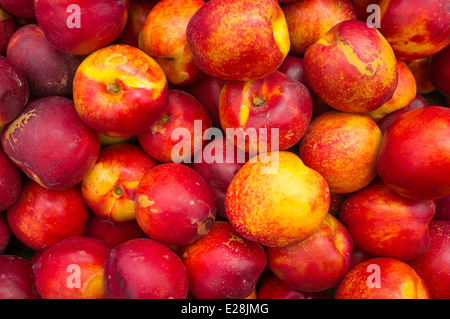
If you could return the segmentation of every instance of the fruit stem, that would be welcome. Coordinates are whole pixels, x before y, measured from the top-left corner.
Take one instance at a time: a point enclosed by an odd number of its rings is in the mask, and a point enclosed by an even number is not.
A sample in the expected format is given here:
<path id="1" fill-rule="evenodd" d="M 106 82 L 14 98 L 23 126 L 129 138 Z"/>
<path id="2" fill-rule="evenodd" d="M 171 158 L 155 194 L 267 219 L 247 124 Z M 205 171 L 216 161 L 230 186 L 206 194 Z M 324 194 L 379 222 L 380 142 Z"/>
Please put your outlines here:
<path id="1" fill-rule="evenodd" d="M 169 120 L 169 116 L 168 115 L 164 115 L 162 119 L 160 121 L 161 124 L 165 123 Z"/>
<path id="2" fill-rule="evenodd" d="M 109 93 L 114 94 L 116 94 L 120 92 L 120 88 L 118 84 L 114 83 L 110 83 L 112 84 L 107 84 L 106 89 Z"/>
<path id="3" fill-rule="evenodd" d="M 121 196 L 123 195 L 123 191 L 121 187 L 116 187 L 114 191 L 114 192 L 117 196 Z"/>
<path id="4" fill-rule="evenodd" d="M 253 101 L 253 105 L 257 107 L 262 106 L 266 101 L 267 100 L 263 97 L 254 96 Z"/>

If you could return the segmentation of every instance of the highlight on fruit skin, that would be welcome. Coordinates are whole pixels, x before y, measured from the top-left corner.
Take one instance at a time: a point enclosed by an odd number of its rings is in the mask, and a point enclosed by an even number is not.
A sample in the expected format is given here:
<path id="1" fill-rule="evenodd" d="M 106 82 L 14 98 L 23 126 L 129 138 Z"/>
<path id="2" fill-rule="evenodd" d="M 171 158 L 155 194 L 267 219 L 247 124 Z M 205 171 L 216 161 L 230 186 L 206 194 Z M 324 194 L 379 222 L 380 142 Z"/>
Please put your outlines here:
<path id="1" fill-rule="evenodd" d="M 324 178 L 316 171 L 304 165 L 300 158 L 293 153 L 284 151 L 270 153 L 270 161 L 261 154 L 250 160 L 240 169 L 229 185 L 225 199 L 225 209 L 227 218 L 240 234 L 248 239 L 267 246 L 283 246 L 296 243 L 306 238 L 316 231 L 327 215 L 330 201 L 330 195 L 329 188 Z"/>
<path id="2" fill-rule="evenodd" d="M 207 74 L 228 80 L 238 80 L 245 81 L 258 79 L 270 75 L 280 66 L 290 49 L 289 32 L 284 14 L 277 0 L 264 0 L 256 2 L 248 0 L 226 0 L 224 1 L 208 1 L 193 15 L 187 26 L 186 31 L 187 40 L 195 62 L 200 69 Z"/>
<path id="3" fill-rule="evenodd" d="M 306 134 L 299 144 L 299 156 L 307 166 L 319 172 L 326 180 L 331 192 L 341 194 L 348 194 L 362 189 L 372 182 L 377 175 L 377 158 L 382 136 L 379 127 L 368 115 L 343 112 L 333 110 L 321 114 L 313 120 Z"/>
<path id="4" fill-rule="evenodd" d="M 375 110 L 380 107 L 392 97 L 398 82 L 397 60 L 392 48 L 380 32 L 375 28 L 371 28 L 364 22 L 357 20 L 347 20 L 336 24 L 315 43 L 308 47 L 303 58 L 305 77 L 311 89 L 325 102 L 337 110 L 350 113 L 365 113 Z"/>
<path id="5" fill-rule="evenodd" d="M 303 0 L 301 1 L 292 1 L 288 4 L 284 4 L 282 7 L 288 26 L 291 44 L 290 55 L 299 56 L 303 56 L 307 48 L 313 44 L 331 28 L 338 23 L 343 21 L 356 19 L 356 14 L 351 0 L 342 1 L 328 0 Z"/>
<path id="6" fill-rule="evenodd" d="M 381 141 L 377 164 L 378 176 L 392 191 L 401 196 L 415 200 L 434 200 L 450 195 L 450 158 L 450 142 L 448 138 L 450 131 L 450 108 L 430 105 L 410 111 L 397 118 L 386 131 Z"/>
<path id="7" fill-rule="evenodd" d="M 194 62 L 194 58 L 186 39 L 186 29 L 187 25 L 196 11 L 206 3 L 202 0 L 167 0 L 157 2 L 147 16 L 141 28 L 138 39 L 138 47 L 150 56 L 155 59 L 162 68 L 167 77 L 168 82 L 177 86 L 182 86 L 193 83 L 202 77 L 203 73 Z M 167 34 L 171 35 L 169 41 Z"/>
<path id="8" fill-rule="evenodd" d="M 73 99 L 78 116 L 90 127 L 101 134 L 117 138 L 122 138 L 136 135 L 148 129 L 163 117 L 168 107 L 168 84 L 166 75 L 157 62 L 139 49 L 128 45 L 114 44 L 97 50 L 85 58 L 76 71 L 73 86 Z"/>
<path id="9" fill-rule="evenodd" d="M 414 269 L 404 262 L 394 258 L 384 257 L 375 257 L 358 264 L 349 271 L 340 283 L 336 290 L 334 297 L 336 299 L 430 299 L 430 294 L 425 282 L 417 273 Z"/>
<path id="10" fill-rule="evenodd" d="M 448 21 L 450 20 L 450 12 L 447 0 L 432 0 L 428 1 L 416 0 L 382 0 L 377 3 L 380 9 L 380 31 L 392 47 L 397 57 L 406 60 L 418 59 L 432 56 L 442 50 L 450 44 L 450 30 Z"/>

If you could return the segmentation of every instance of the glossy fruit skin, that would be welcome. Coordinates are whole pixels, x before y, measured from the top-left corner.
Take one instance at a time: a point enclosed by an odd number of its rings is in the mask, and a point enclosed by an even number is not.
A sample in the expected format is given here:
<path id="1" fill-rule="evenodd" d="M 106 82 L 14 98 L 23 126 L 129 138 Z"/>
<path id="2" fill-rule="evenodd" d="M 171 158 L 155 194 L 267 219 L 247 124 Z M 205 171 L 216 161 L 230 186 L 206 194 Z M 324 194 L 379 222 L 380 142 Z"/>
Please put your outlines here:
<path id="1" fill-rule="evenodd" d="M 69 2 L 66 0 L 35 0 L 34 5 L 35 14 L 38 25 L 41 27 L 47 39 L 59 50 L 65 53 L 76 55 L 86 55 L 91 53 L 112 43 L 120 34 L 124 28 L 128 17 L 128 11 L 130 4 L 130 0 L 100 0 L 96 1 L 76 0 Z"/>
<path id="2" fill-rule="evenodd" d="M 281 6 L 285 15 L 289 30 L 291 43 L 291 47 L 290 54 L 298 56 L 303 56 L 307 48 L 314 43 L 333 26 L 340 22 L 348 20 L 356 20 L 356 13 L 350 0 L 341 1 L 329 0 L 303 0 L 299 1 L 293 1 L 293 3 Z"/>
<path id="3" fill-rule="evenodd" d="M 139 146 L 138 134 L 142 136 L 154 128 L 155 130 L 168 129 L 158 124 L 168 114 L 161 106 L 157 113 L 163 117 L 154 121 L 146 130 L 136 130 L 140 116 L 129 122 L 128 128 L 119 133 L 113 130 L 96 129 L 81 121 L 89 129 L 81 133 L 67 134 L 73 128 L 70 123 L 79 123 L 81 113 L 76 115 L 68 108 L 61 112 L 54 109 L 48 112 L 39 124 L 32 120 L 38 118 L 25 107 L 33 105 L 32 110 L 43 96 L 72 98 L 73 74 L 67 81 L 59 73 L 70 67 L 73 72 L 78 66 L 75 59 L 83 60 L 96 51 L 94 48 L 103 49 L 119 40 L 117 43 L 127 44 L 139 49 L 138 35 L 144 24 L 144 19 L 156 3 L 178 2 L 182 6 L 183 0 L 0 0 L 0 56 L 3 40 L 12 37 L 11 45 L 16 45 L 11 21 L 15 19 L 16 26 L 25 25 L 24 29 L 31 29 L 35 21 L 34 4 L 47 3 L 59 10 L 59 15 L 37 13 L 43 26 L 62 17 L 65 20 L 71 12 L 66 10 L 68 5 L 78 5 L 82 8 L 94 6 L 94 3 L 104 3 L 104 7 L 121 3 L 131 8 L 133 5 L 143 5 L 134 13 L 141 21 L 132 20 L 130 9 L 97 10 L 89 12 L 89 23 L 82 19 L 84 38 L 94 32 L 97 27 L 114 20 L 104 33 L 113 38 L 112 34 L 117 34 L 127 20 L 130 28 L 123 38 L 100 44 L 102 37 L 98 35 L 90 37 L 90 42 L 78 45 L 80 41 L 68 41 L 69 36 L 78 30 L 68 30 L 59 37 L 68 47 L 56 54 L 58 57 L 72 55 L 72 59 L 50 59 L 61 62 L 54 70 L 39 61 L 37 43 L 31 41 L 17 50 L 28 55 L 27 61 L 40 77 L 39 84 L 48 84 L 54 77 L 66 81 L 64 86 L 48 90 L 31 83 L 29 75 L 23 77 L 28 84 L 27 98 L 11 100 L 7 104 L 25 101 L 17 114 L 8 116 L 11 120 L 2 121 L 1 92 L 0 92 L 0 299 L 14 298 L 15 299 L 47 298 L 111 298 L 111 299 L 155 299 L 155 298 L 203 299 L 208 298 L 262 299 L 390 299 L 391 298 L 449 299 L 449 274 L 450 274 L 449 248 L 450 228 L 447 226 L 450 219 L 450 180 L 447 167 L 450 167 L 447 137 L 449 136 L 448 111 L 429 117 L 421 112 L 414 123 L 399 125 L 406 118 L 412 118 L 412 112 L 424 108 L 438 108 L 423 100 L 412 106 L 414 102 L 375 121 L 386 140 L 379 139 L 377 166 L 371 165 L 369 177 L 355 189 L 336 189 L 327 174 L 312 165 L 313 162 L 305 160 L 308 156 L 301 152 L 301 138 L 297 138 L 281 149 L 297 154 L 303 164 L 323 177 L 321 194 L 311 201 L 315 209 L 320 206 L 319 213 L 303 218 L 316 224 L 316 230 L 312 233 L 312 228 L 307 231 L 302 224 L 293 222 L 291 230 L 301 229 L 301 233 L 289 232 L 289 210 L 296 212 L 299 205 L 285 205 L 283 195 L 298 187 L 302 191 L 292 197 L 302 197 L 314 188 L 315 178 L 296 180 L 297 175 L 280 177 L 281 183 L 255 178 L 249 187 L 242 178 L 244 163 L 237 163 L 235 156 L 233 163 L 186 163 L 184 166 L 194 169 L 211 188 L 217 212 L 210 212 L 215 209 L 207 190 L 197 192 L 207 196 L 207 221 L 197 223 L 196 231 L 179 240 L 171 240 L 181 233 L 176 224 L 180 219 L 164 219 L 161 234 L 156 234 L 158 226 L 149 226 L 141 221 L 142 229 L 132 213 L 126 214 L 126 221 L 112 213 L 91 215 L 92 228 L 83 231 L 87 213 L 87 208 L 72 209 L 67 215 L 49 220 L 53 210 L 59 206 L 56 195 L 50 200 L 42 201 L 39 211 L 49 217 L 45 223 L 38 215 L 28 219 L 37 231 L 31 231 L 35 239 L 53 226 L 63 226 L 66 235 L 73 225 L 81 237 L 84 235 L 105 243 L 103 253 L 94 253 L 90 248 L 97 244 L 81 245 L 68 250 L 46 251 L 59 243 L 47 242 L 39 245 L 21 237 L 14 218 L 21 218 L 17 215 L 17 207 L 31 206 L 30 202 L 26 206 L 22 200 L 31 196 L 29 184 L 47 193 L 69 193 L 80 183 L 81 175 L 88 176 L 88 171 L 92 172 L 94 158 L 107 143 L 119 143 L 119 138 Z M 363 12 L 357 18 L 364 23 L 369 13 L 366 10 L 369 4 L 378 4 L 383 10 L 384 21 L 378 31 L 388 41 L 396 54 L 397 62 L 422 60 L 430 65 L 427 76 L 433 79 L 425 83 L 423 89 L 434 90 L 442 102 L 450 102 L 447 79 L 449 74 L 444 53 L 449 52 L 449 17 L 445 0 L 277 0 L 282 9 L 302 3 L 339 2 L 339 6 L 353 2 L 355 7 L 358 2 Z M 326 102 L 318 96 L 306 80 L 305 72 L 314 73 L 320 66 L 309 63 L 304 72 L 303 56 L 306 46 L 299 56 L 286 56 L 275 73 L 253 78 L 255 74 L 236 77 L 239 67 L 226 65 L 214 75 L 200 74 L 188 85 L 198 86 L 193 94 L 208 111 L 213 125 L 223 130 L 219 114 L 219 97 L 222 90 L 251 81 L 263 81 L 279 71 L 307 86 L 312 100 L 312 120 L 323 113 L 333 110 L 329 103 L 333 104 L 334 110 L 348 114 L 384 114 L 384 107 L 394 100 L 400 84 L 400 74 L 398 74 L 397 88 L 381 107 L 371 111 L 362 107 L 342 106 L 343 103 L 336 102 L 337 93 Z M 284 254 L 286 265 L 288 258 L 295 259 L 295 248 L 313 248 L 306 243 L 318 240 L 317 233 L 322 232 L 330 214 L 341 221 L 357 245 L 345 262 L 351 263 L 341 281 L 327 274 L 326 278 L 317 269 L 307 273 L 310 286 L 316 287 L 325 281 L 334 281 L 316 289 L 305 289 L 316 292 L 305 292 L 293 278 L 283 277 L 278 269 L 277 273 L 285 283 L 272 272 L 277 269 L 272 259 L 276 251 L 288 252 Z M 26 249 L 38 249 L 30 262 L 8 262 L 10 265 L 6 267 L 2 254 L 7 253 L 11 235 L 26 244 Z M 81 264 L 83 273 L 94 274 L 93 282 L 86 285 L 89 291 L 77 292 L 71 288 L 68 292 L 66 280 L 69 274 L 66 265 Z M 253 221 L 255 216 L 250 217 L 252 206 L 258 206 L 269 221 L 262 225 L 258 234 L 246 230 L 238 220 L 243 217 Z M 161 208 L 166 208 L 167 202 L 177 202 L 176 196 L 163 194 L 154 209 L 151 199 L 129 200 L 129 206 L 142 205 L 148 215 Z M 235 15 L 241 17 L 254 4 L 276 2 L 275 0 L 188 0 L 206 5 L 209 3 L 231 3 L 246 2 L 246 6 Z M 152 186 L 178 193 L 181 188 L 166 185 L 173 176 L 162 178 L 161 182 L 149 178 L 145 195 L 154 194 Z M 381 266 L 382 289 L 368 287 L 369 266 Z M 299 254 L 304 257 L 297 259 L 304 264 L 308 263 L 307 254 L 315 255 L 317 263 L 319 255 L 331 258 L 335 255 L 323 249 L 320 252 L 308 249 Z M 367 93 L 375 88 L 380 93 L 380 100 L 388 98 L 388 90 L 382 90 L 393 82 L 387 81 L 362 91 Z M 216 47 L 244 38 L 243 32 L 216 43 Z M 267 54 L 259 56 L 249 54 L 248 62 L 270 62 Z M 8 29 L 4 33 L 3 4 L 15 15 L 8 17 Z M 346 89 L 356 88 L 362 81 L 351 81 L 351 76 L 341 76 L 347 83 Z M 383 185 L 384 198 L 373 198 L 374 186 Z M 179 87 L 167 77 L 167 93 L 171 88 L 189 91 L 187 87 Z M 147 249 L 145 253 L 139 254 L 150 241 L 160 244 L 158 249 Z M 64 162 L 53 177 L 45 174 L 56 166 L 56 162 Z M 85 146 L 66 151 L 82 135 L 82 144 Z M 229 231 L 218 234 L 215 228 L 221 222 Z M 90 97 L 102 86 L 86 85 L 93 89 L 84 96 Z M 161 143 L 155 143 L 147 148 L 156 152 L 162 148 Z M 22 154 L 45 155 L 38 159 L 28 157 L 26 164 Z M 189 218 L 196 214 L 192 209 L 189 198 L 186 199 L 190 209 L 186 209 Z M 400 41 L 411 48 L 412 42 L 417 46 L 403 53 Z M 182 186 L 191 189 L 196 187 L 192 178 Z M 106 138 L 99 147 L 95 137 L 98 133 Z M 316 141 L 310 144 L 315 146 L 316 155 L 324 147 Z M 72 207 L 79 203 L 79 194 L 70 198 Z M 403 26 L 391 32 L 389 24 L 396 22 Z M 271 234 L 270 227 L 279 221 L 282 226 Z M 216 142 L 226 143 L 218 140 L 202 145 L 202 151 L 210 147 Z M 109 256 L 109 279 L 105 269 L 105 256 Z M 408 234 L 399 240 L 395 227 Z M 168 279 L 168 268 L 176 268 L 176 274 Z M 339 60 L 328 56 L 328 63 L 339 65 Z M 198 33 L 205 36 L 207 22 L 197 26 L 204 27 Z M 263 32 L 253 32 L 253 40 L 264 42 L 257 36 Z M 296 116 L 282 112 L 281 118 L 290 119 Z M 395 38 L 394 31 L 407 36 L 400 40 Z M 6 43 L 3 55 L 12 61 L 13 54 L 7 54 Z M 298 64 L 296 69 L 289 69 L 289 60 Z M 212 18 L 213 21 L 229 23 L 229 19 Z M 257 65 L 249 72 L 261 72 L 263 68 Z M 46 264 L 41 257 L 57 257 Z M 328 267 L 328 272 L 343 270 L 335 266 Z M 209 50 L 200 47 L 196 57 Z M 134 158 L 134 164 L 142 166 L 141 159 Z M 126 190 L 134 198 L 136 188 Z M 291 53 L 295 52 L 293 39 L 290 40 Z M 349 50 L 356 56 L 357 44 Z M 123 151 L 123 157 L 129 157 L 130 149 Z M 285 212 L 275 210 L 283 206 L 288 206 Z M 353 162 L 361 162 L 361 157 L 352 157 Z M 161 64 L 174 57 L 162 57 Z M 237 208 L 232 206 L 239 201 L 244 205 Z M 87 259 L 77 259 L 79 255 L 89 255 Z M 177 267 L 165 262 L 176 260 Z M 277 166 L 275 176 L 284 170 Z M 66 262 L 59 270 L 53 266 Z M 433 201 L 437 212 L 432 217 Z M 38 281 L 42 298 L 35 287 Z M 126 100 L 125 105 L 132 105 L 135 101 Z M 52 126 L 60 120 L 59 130 Z M 21 139 L 27 141 L 24 147 L 20 147 Z M 430 31 L 431 38 L 420 33 Z M 239 45 L 227 51 L 239 51 Z M 4 87 L 0 70 L 0 88 Z M 191 155 L 203 155 L 201 151 L 195 151 Z M 255 171 L 265 165 L 253 165 Z M 180 206 L 173 209 L 174 215 L 179 212 Z M 147 241 L 138 249 L 138 241 Z M 110 17 L 97 18 L 106 12 Z M 324 211 L 329 213 L 320 223 Z M 409 265 L 417 275 L 399 261 Z M 370 51 L 379 53 L 381 51 L 371 47 Z M 337 161 L 326 158 L 337 167 Z M 426 52 L 415 51 L 423 46 Z M 413 96 L 403 92 L 400 97 Z M 313 85 L 318 93 L 322 88 Z M 358 218 L 351 217 L 351 209 Z M 311 54 L 306 60 L 320 54 Z M 251 225 L 252 231 L 260 225 Z M 302 169 L 294 173 L 305 174 Z M 160 274 L 158 281 L 152 276 Z M 303 14 L 306 19 L 315 17 Z M 344 176 L 343 170 L 336 175 Z M 38 276 L 34 279 L 33 268 Z M 137 177 L 132 185 L 137 186 Z M 322 76 L 322 80 L 333 74 Z M 264 272 L 271 274 L 263 278 Z M 288 50 L 281 50 L 284 56 Z M 171 160 L 157 160 L 161 163 Z M 124 257 L 122 265 L 118 260 Z M 172 174 L 179 178 L 182 174 Z M 149 268 L 149 260 L 154 262 Z M 360 93 L 348 94 L 351 97 Z M 324 209 L 328 201 L 328 210 Z M 67 258 L 58 258 L 65 254 Z M 330 290 L 321 290 L 330 286 Z M 448 109 L 448 104 L 441 109 Z M 157 168 L 156 161 L 152 168 Z M 59 139 L 61 143 L 53 143 Z M 387 201 L 381 206 L 383 199 Z M 327 57 L 322 60 L 325 64 Z"/>
<path id="4" fill-rule="evenodd" d="M 251 294 L 255 287 L 257 280 L 265 268 L 267 262 L 266 258 L 266 254 L 263 247 L 254 242 L 247 240 L 238 234 L 231 224 L 225 221 L 216 221 L 208 235 L 190 244 L 183 247 L 180 253 L 181 258 L 187 269 L 189 280 L 190 293 L 195 297 L 201 299 L 222 299 L 245 298 Z"/>
<path id="5" fill-rule="evenodd" d="M 299 144 L 299 155 L 305 165 L 317 171 L 326 179 L 332 193 L 347 194 L 361 189 L 368 185 L 377 175 L 377 158 L 382 136 L 379 127 L 368 115 L 343 112 L 333 110 L 321 114 L 313 120 L 304 137 Z"/>
<path id="6" fill-rule="evenodd" d="M 450 299 L 450 280 L 448 274 L 450 270 L 450 258 L 448 253 L 450 245 L 450 221 L 442 221 L 432 220 L 429 225 L 431 242 L 429 247 L 426 252 L 416 259 L 409 261 L 408 263 L 424 280 L 429 290 L 432 299 Z"/>
<path id="7" fill-rule="evenodd" d="M 222 79 L 206 74 L 200 78 L 200 79 L 189 85 L 183 86 L 183 90 L 195 96 L 200 102 L 207 110 L 209 114 L 212 121 L 212 124 L 214 127 L 221 128 L 219 110 L 219 102 L 221 91 L 226 81 Z"/>
<path id="8" fill-rule="evenodd" d="M 436 212 L 433 218 L 435 220 L 446 220 L 450 221 L 450 195 L 445 197 L 435 200 L 436 208 Z"/>
<path id="9" fill-rule="evenodd" d="M 113 248 L 132 239 L 139 238 L 147 238 L 146 234 L 142 230 L 137 223 L 135 219 L 133 220 L 122 222 L 114 222 L 100 217 L 93 214 L 91 214 L 86 230 L 85 236 L 95 238 L 100 240 L 104 242 Z"/>
<path id="10" fill-rule="evenodd" d="M 269 268 L 288 286 L 296 290 L 306 292 L 321 292 L 327 290 L 336 286 L 349 270 L 350 266 L 350 259 L 353 248 L 353 240 L 345 226 L 332 215 L 328 214 L 324 221 L 320 226 L 318 230 L 305 240 L 295 244 L 281 247 L 266 247 Z"/>
<path id="11" fill-rule="evenodd" d="M 61 190 L 69 188 L 79 183 L 94 165 L 100 151 L 100 139 L 98 133 L 92 130 L 81 121 L 76 112 L 72 101 L 64 97 L 53 96 L 34 100 L 27 105 L 22 114 L 4 128 L 1 138 L 1 144 L 5 152 L 13 162 L 32 179 L 45 187 L 55 190 Z M 49 152 L 49 150 L 57 150 L 57 152 Z M 49 130 L 52 134 L 48 134 Z"/>
<path id="12" fill-rule="evenodd" d="M 128 19 L 126 24 L 123 30 L 119 36 L 114 42 L 120 44 L 124 44 L 136 47 L 138 48 L 139 45 L 138 40 L 141 30 L 147 16 L 150 11 L 160 0 L 133 0 L 130 4 L 130 8 L 128 14 Z"/>
<path id="13" fill-rule="evenodd" d="M 284 246 L 304 240 L 316 231 L 327 215 L 330 201 L 329 188 L 324 178 L 316 171 L 306 166 L 296 154 L 286 151 L 270 152 L 270 158 L 265 158 L 265 154 L 261 154 L 244 164 L 229 185 L 225 199 L 225 209 L 228 220 L 243 237 L 266 246 Z"/>
<path id="14" fill-rule="evenodd" d="M 370 28 L 365 22 L 357 20 L 347 20 L 336 24 L 315 43 L 308 47 L 303 58 L 306 80 L 313 91 L 326 103 L 336 110 L 352 113 L 365 113 L 370 112 L 380 107 L 392 97 L 398 82 L 397 64 L 396 57 L 390 45 L 376 28 Z"/>
<path id="15" fill-rule="evenodd" d="M 13 163 L 5 153 L 1 147 L 0 150 L 0 211 L 4 211 L 13 205 L 20 195 L 22 188 L 23 183 L 21 170 Z"/>
<path id="16" fill-rule="evenodd" d="M 106 298 L 111 299 L 186 299 L 188 292 L 188 278 L 185 266 L 177 255 L 167 246 L 151 239 L 147 238 L 138 238 L 126 242 L 118 246 L 113 249 L 105 262 L 105 271 L 104 281 Z"/>
<path id="17" fill-rule="evenodd" d="M 136 135 L 150 128 L 163 117 L 168 105 L 168 85 L 166 77 L 163 71 L 156 61 L 139 49 L 131 46 L 117 44 L 104 47 L 94 52 L 83 60 L 76 72 L 73 85 L 73 98 L 77 114 L 89 127 L 102 134 L 112 137 L 127 137 Z"/>
<path id="18" fill-rule="evenodd" d="M 450 45 L 446 47 L 446 48 L 430 57 L 430 61 L 428 65 L 427 75 L 433 85 L 439 92 L 448 97 L 450 97 L 450 66 L 448 62 L 450 55 Z"/>
<path id="19" fill-rule="evenodd" d="M 307 86 L 306 77 L 305 79 L 303 63 L 303 58 L 298 56 L 289 55 L 285 57 L 285 58 L 280 66 L 277 70 L 285 74 L 295 80 Z"/>
<path id="20" fill-rule="evenodd" d="M 420 0 L 382 0 L 377 3 L 380 8 L 380 31 L 391 45 L 397 57 L 407 60 L 422 58 L 432 56 L 443 49 L 450 44 L 450 29 L 448 23 L 450 16 L 448 8 L 448 2 L 444 0 L 432 0 L 428 1 Z"/>
<path id="21" fill-rule="evenodd" d="M 200 160 L 194 157 L 193 169 L 203 177 L 208 183 L 213 191 L 216 202 L 217 210 L 217 215 L 223 218 L 226 218 L 225 205 L 225 198 L 228 187 L 236 174 L 248 159 L 247 153 L 235 147 L 230 149 L 229 141 L 225 138 L 215 138 L 215 139 L 206 144 L 203 152 L 198 155 L 204 157 Z M 205 157 L 204 154 L 210 155 L 213 159 L 210 163 Z M 233 157 L 230 156 L 231 151 L 233 151 Z"/>
<path id="22" fill-rule="evenodd" d="M 247 82 L 239 81 L 229 81 L 222 89 L 219 101 L 219 113 L 222 129 L 226 132 L 227 136 L 239 148 L 252 156 L 269 151 L 284 151 L 299 142 L 306 132 L 310 123 L 312 115 L 312 103 L 311 96 L 307 88 L 302 84 L 279 71 L 275 71 L 265 78 Z M 250 130 L 256 130 L 256 134 L 251 137 Z M 233 137 L 237 135 L 237 142 Z M 245 143 L 239 142 L 245 139 Z M 232 133 L 228 133 L 229 128 Z"/>
<path id="23" fill-rule="evenodd" d="M 117 222 L 123 222 L 135 219 L 135 207 L 134 203 L 137 186 L 144 175 L 151 169 L 157 166 L 159 163 L 149 156 L 137 145 L 130 143 L 118 143 L 103 147 L 95 164 L 91 171 L 87 174 L 81 183 L 81 191 L 83 199 L 93 212 L 100 217 L 106 219 Z"/>
<path id="24" fill-rule="evenodd" d="M 0 126 L 3 126 L 13 121 L 24 109 L 30 98 L 30 89 L 27 80 L 18 67 L 9 59 L 3 56 L 0 56 Z"/>
<path id="25" fill-rule="evenodd" d="M 18 17 L 27 19 L 31 19 L 35 18 L 34 7 L 34 0 L 1 0 L 0 2 L 0 6 L 1 6 L 13 15 Z"/>
<path id="26" fill-rule="evenodd" d="M 16 30 L 16 22 L 15 17 L 3 8 L 2 8 L 0 4 L 0 54 L 4 56 L 6 53 L 7 46 L 10 39 Z"/>
<path id="27" fill-rule="evenodd" d="M 192 17 L 199 8 L 206 3 L 202 0 L 165 0 L 157 3 L 147 16 L 139 34 L 139 47 L 145 52 L 155 59 L 163 69 L 168 79 L 168 82 L 177 86 L 183 86 L 194 82 L 202 77 L 203 73 L 194 62 L 194 58 L 187 41 L 186 36 L 186 27 Z"/>
<path id="28" fill-rule="evenodd" d="M 33 265 L 33 271 L 36 283 L 37 290 L 43 299 L 105 299 L 105 294 L 103 282 L 104 270 L 104 264 L 111 251 L 111 247 L 98 239 L 81 236 L 74 236 L 65 239 L 51 246 L 38 255 Z M 77 282 L 77 275 L 79 280 L 79 285 Z"/>
<path id="29" fill-rule="evenodd" d="M 432 56 L 423 58 L 410 60 L 405 61 L 407 64 L 414 76 L 416 82 L 417 88 L 417 93 L 421 95 L 425 94 L 430 93 L 436 90 L 435 86 L 431 82 L 428 73 L 428 69 L 430 60 Z"/>
<path id="30" fill-rule="evenodd" d="M 404 262 L 394 258 L 382 257 L 376 257 L 368 260 L 357 265 L 348 272 L 337 288 L 334 297 L 336 299 L 430 299 L 430 294 L 425 282 L 417 273 L 414 269 Z"/>
<path id="31" fill-rule="evenodd" d="M 0 255 L 0 299 L 40 299 L 36 286 L 32 268 L 32 263 L 24 258 L 13 255 Z"/>
<path id="32" fill-rule="evenodd" d="M 148 237 L 166 244 L 185 245 L 193 242 L 203 237 L 209 232 L 216 217 L 216 205 L 213 193 L 207 182 L 193 169 L 182 164 L 166 163 L 157 166 L 146 173 L 139 183 L 135 196 L 136 218 L 139 225 Z"/>
<path id="33" fill-rule="evenodd" d="M 404 60 L 397 59 L 398 72 L 398 81 L 397 86 L 393 94 L 392 98 L 385 103 L 379 108 L 375 110 L 368 113 L 367 114 L 377 123 L 386 116 L 393 112 L 401 109 L 412 103 L 416 96 L 417 92 L 417 85 L 413 74 Z"/>
<path id="34" fill-rule="evenodd" d="M 161 120 L 154 124 L 150 129 L 146 130 L 138 135 L 139 144 L 147 154 L 156 160 L 163 163 L 191 163 L 193 157 L 200 153 L 205 143 L 205 131 L 212 127 L 212 122 L 208 112 L 202 104 L 192 95 L 179 89 L 170 89 L 168 93 L 168 107 Z M 180 135 L 179 130 L 183 130 Z M 179 149 L 179 152 L 174 151 Z"/>
<path id="35" fill-rule="evenodd" d="M 186 29 L 187 40 L 196 64 L 203 72 L 222 79 L 247 81 L 265 77 L 271 74 L 278 68 L 289 51 L 290 43 L 288 30 L 283 11 L 276 0 L 265 0 L 256 2 L 247 0 L 241 1 L 225 0 L 227 1 L 208 1 L 191 18 Z"/>
<path id="36" fill-rule="evenodd" d="M 42 251 L 66 238 L 74 236 L 80 236 L 85 234 L 89 216 L 89 209 L 82 197 L 79 184 L 67 189 L 55 191 L 46 188 L 33 181 L 27 181 L 24 185 L 19 198 L 14 205 L 7 210 L 7 218 L 12 231 L 18 239 L 29 247 L 35 250 Z"/>
<path id="37" fill-rule="evenodd" d="M 22 27 L 14 33 L 9 42 L 6 53 L 7 58 L 17 66 L 25 77 L 30 88 L 30 91 L 34 98 L 39 98 L 49 96 L 63 96 L 68 98 L 72 98 L 72 85 L 75 73 L 82 60 L 81 57 L 63 53 L 57 50 L 45 37 L 40 27 L 35 24 L 29 24 Z"/>
<path id="38" fill-rule="evenodd" d="M 427 250 L 430 244 L 429 223 L 435 214 L 435 203 L 431 200 L 423 201 L 411 200 L 397 195 L 381 182 L 375 182 L 365 188 L 349 196 L 343 204 L 340 211 L 340 221 L 346 226 L 357 246 L 372 255 L 390 257 L 405 261 L 417 258 Z"/>
<path id="39" fill-rule="evenodd" d="M 450 141 L 447 137 L 450 133 L 450 109 L 438 106 L 428 106 L 409 111 L 398 118 L 386 131 L 382 139 L 377 161 L 378 174 L 382 181 L 393 191 L 399 195 L 413 200 L 426 200 L 442 198 L 450 194 L 450 157 Z M 433 144 L 432 148 L 428 147 Z"/>
<path id="40" fill-rule="evenodd" d="M 403 114 L 411 110 L 424 107 L 425 106 L 429 106 L 429 104 L 427 100 L 421 95 L 416 95 L 415 99 L 408 105 L 383 117 L 377 124 L 379 127 L 382 134 L 384 134 L 388 127 L 399 117 Z"/>

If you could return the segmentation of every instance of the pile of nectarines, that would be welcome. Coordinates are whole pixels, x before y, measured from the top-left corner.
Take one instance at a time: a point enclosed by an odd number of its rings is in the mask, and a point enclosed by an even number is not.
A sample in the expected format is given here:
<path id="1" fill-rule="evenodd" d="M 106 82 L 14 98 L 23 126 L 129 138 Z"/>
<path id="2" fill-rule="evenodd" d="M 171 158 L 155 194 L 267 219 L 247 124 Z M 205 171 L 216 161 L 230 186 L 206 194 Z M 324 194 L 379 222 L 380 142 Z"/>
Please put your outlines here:
<path id="1" fill-rule="evenodd" d="M 450 293 L 450 6 L 447 0 L 0 0 L 0 299 L 449 299 Z"/>

